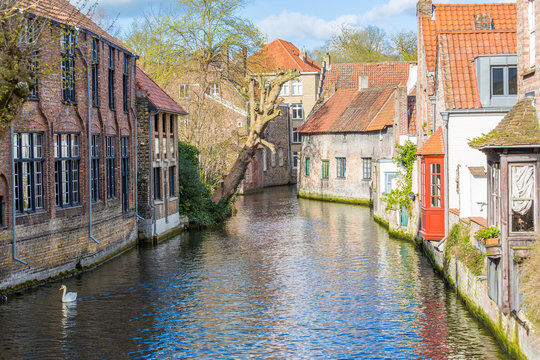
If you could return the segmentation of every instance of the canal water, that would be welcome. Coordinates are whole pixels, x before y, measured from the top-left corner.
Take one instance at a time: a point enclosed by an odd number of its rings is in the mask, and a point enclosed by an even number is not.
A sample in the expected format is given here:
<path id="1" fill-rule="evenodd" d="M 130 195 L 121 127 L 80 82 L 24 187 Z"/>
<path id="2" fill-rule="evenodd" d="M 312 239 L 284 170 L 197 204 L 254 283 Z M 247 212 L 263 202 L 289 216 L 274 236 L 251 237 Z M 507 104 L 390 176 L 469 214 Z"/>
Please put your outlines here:
<path id="1" fill-rule="evenodd" d="M 264 193 L 237 198 L 238 213 L 222 229 L 187 233 L 153 247 L 138 247 L 92 271 L 13 296 L 5 303 L 0 303 L 0 359 L 124 359 L 129 358 L 268 359 L 502 359 L 506 357 L 488 331 L 470 315 L 457 297 L 434 272 L 427 258 L 410 243 L 389 238 L 385 230 L 374 223 L 369 208 L 297 199 L 293 187 L 267 189 Z M 68 306 L 61 304 L 59 288 L 62 284 L 79 293 L 78 301 Z"/>

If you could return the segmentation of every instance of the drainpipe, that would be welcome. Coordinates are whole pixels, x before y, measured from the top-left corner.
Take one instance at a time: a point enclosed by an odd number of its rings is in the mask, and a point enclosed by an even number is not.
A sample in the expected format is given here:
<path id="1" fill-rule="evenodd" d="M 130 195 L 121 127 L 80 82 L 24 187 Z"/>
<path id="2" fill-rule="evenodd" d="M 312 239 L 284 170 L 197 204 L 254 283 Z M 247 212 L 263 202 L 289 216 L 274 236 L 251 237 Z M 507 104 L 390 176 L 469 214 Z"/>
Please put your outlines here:
<path id="1" fill-rule="evenodd" d="M 439 247 L 445 242 L 448 236 L 449 232 L 449 189 L 448 182 L 449 178 L 448 173 L 448 128 L 449 112 L 441 112 L 442 117 L 443 121 L 443 138 L 445 154 L 444 155 L 444 185 L 445 189 L 444 194 L 444 201 L 445 205 L 444 208 L 445 230 L 445 235 L 443 239 L 437 243 L 435 247 L 439 250 L 441 250 Z"/>
<path id="2" fill-rule="evenodd" d="M 157 111 L 149 114 L 149 154 L 150 172 L 149 177 L 150 181 L 150 205 L 153 212 L 153 232 L 152 236 L 155 236 L 157 233 L 156 210 L 155 203 L 154 205 L 153 182 L 153 147 L 152 124 L 152 118 L 160 113 Z"/>
<path id="3" fill-rule="evenodd" d="M 88 154 L 89 168 L 91 169 L 91 142 L 92 138 L 91 127 L 91 100 L 90 77 L 90 69 L 89 64 L 80 46 L 78 39 L 79 30 L 80 29 L 76 28 L 77 32 L 76 41 L 80 54 L 86 68 L 87 86 L 87 109 L 88 125 L 87 129 L 88 133 Z M 100 244 L 100 242 L 93 236 L 92 217 L 92 200 L 91 177 L 91 170 L 88 173 L 88 181 L 89 186 L 88 190 L 89 200 L 89 236 L 95 243 Z"/>
<path id="4" fill-rule="evenodd" d="M 139 215 L 138 210 L 138 120 L 136 112 L 133 107 L 133 82 L 135 61 L 136 57 L 132 56 L 131 66 L 130 83 L 130 107 L 134 120 L 134 129 L 135 127 L 134 135 L 134 139 L 135 171 L 135 215 L 138 220 L 144 221 L 145 219 Z"/>
<path id="5" fill-rule="evenodd" d="M 11 153 L 10 151 L 11 157 L 12 179 L 11 193 L 12 201 L 12 226 L 13 246 L 12 244 L 13 250 L 13 259 L 25 265 L 29 264 L 22 260 L 17 257 L 17 247 L 16 222 L 15 199 L 15 193 L 14 189 L 15 179 L 15 164 L 14 157 L 13 140 L 14 136 L 13 123 L 11 123 L 10 128 L 10 137 Z"/>

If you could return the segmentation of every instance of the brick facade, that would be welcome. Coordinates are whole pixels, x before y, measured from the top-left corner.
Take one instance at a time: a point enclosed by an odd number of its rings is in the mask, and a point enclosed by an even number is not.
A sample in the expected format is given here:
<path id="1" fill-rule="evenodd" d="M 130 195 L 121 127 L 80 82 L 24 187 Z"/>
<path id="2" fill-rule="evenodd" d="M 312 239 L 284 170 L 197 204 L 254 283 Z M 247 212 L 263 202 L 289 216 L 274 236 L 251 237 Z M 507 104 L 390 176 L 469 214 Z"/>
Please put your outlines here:
<path id="1" fill-rule="evenodd" d="M 62 36 L 58 26 L 52 25 L 51 30 L 44 33 L 44 46 L 40 49 L 39 64 L 51 69 L 39 79 L 39 100 L 28 100 L 13 124 L 15 134 L 39 133 L 42 138 L 42 188 L 43 200 L 38 207 L 16 213 L 17 256 L 29 264 L 23 264 L 15 260 L 12 247 L 12 198 L 13 194 L 11 156 L 12 150 L 9 129 L 0 134 L 0 199 L 2 203 L 2 222 L 5 227 L 0 230 L 0 290 L 32 280 L 39 280 L 74 268 L 75 264 L 90 265 L 136 240 L 135 193 L 135 177 L 134 118 L 129 105 L 133 91 L 133 69 L 134 55 L 102 37 L 93 38 L 85 29 L 78 30 L 77 41 L 74 51 L 75 102 L 69 105 L 62 101 L 60 40 Z M 78 187 L 79 201 L 69 207 L 60 207 L 56 205 L 55 136 L 63 133 L 77 134 L 79 141 L 79 170 Z M 98 55 L 98 92 L 99 106 L 91 106 L 91 135 L 100 135 L 97 145 L 100 155 L 98 166 L 99 198 L 92 206 L 93 224 L 93 235 L 99 244 L 89 237 L 89 224 L 90 194 L 88 120 L 88 92 L 91 85 L 87 81 L 87 73 L 83 57 L 91 65 L 93 39 L 97 40 Z M 116 166 L 114 170 L 115 196 L 107 197 L 106 154 L 106 136 L 114 136 Z M 121 137 L 128 139 L 127 181 L 125 209 L 122 200 Z M 115 89 L 113 93 L 115 110 L 109 108 L 109 64 L 115 66 L 111 78 Z M 123 85 L 126 90 L 128 108 L 124 111 Z M 124 74 L 124 55 L 127 61 L 127 79 Z M 75 182 L 70 182 L 74 189 L 78 188 Z M 109 49 L 113 49 L 110 63 Z M 25 181 L 18 184 L 26 185 Z"/>
<path id="2" fill-rule="evenodd" d="M 260 145 L 246 171 L 244 178 L 239 187 L 239 193 L 246 193 L 259 190 L 265 187 L 284 185 L 290 184 L 290 177 L 292 162 L 292 155 L 290 149 L 289 142 L 290 132 L 288 116 L 288 106 L 279 106 L 283 114 L 276 118 L 269 123 L 264 135 L 265 140 L 275 145 L 275 153 L 272 153 L 265 145 Z"/>

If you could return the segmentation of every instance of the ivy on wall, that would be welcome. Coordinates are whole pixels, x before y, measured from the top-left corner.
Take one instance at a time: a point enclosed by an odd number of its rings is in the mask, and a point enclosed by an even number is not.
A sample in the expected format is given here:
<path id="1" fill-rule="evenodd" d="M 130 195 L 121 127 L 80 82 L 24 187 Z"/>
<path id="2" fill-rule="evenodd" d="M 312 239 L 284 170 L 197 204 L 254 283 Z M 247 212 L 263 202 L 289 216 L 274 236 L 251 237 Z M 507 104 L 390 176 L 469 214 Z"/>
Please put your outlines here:
<path id="1" fill-rule="evenodd" d="M 394 209 L 399 206 L 399 208 L 404 207 L 406 208 L 409 215 L 411 215 L 411 200 L 409 194 L 411 193 L 412 185 L 412 176 L 414 163 L 416 159 L 417 146 L 410 141 L 406 141 L 403 145 L 396 144 L 396 150 L 397 154 L 394 158 L 394 162 L 400 167 L 404 169 L 405 173 L 400 175 L 400 183 L 397 189 L 393 189 L 387 196 L 387 205 L 386 210 Z"/>

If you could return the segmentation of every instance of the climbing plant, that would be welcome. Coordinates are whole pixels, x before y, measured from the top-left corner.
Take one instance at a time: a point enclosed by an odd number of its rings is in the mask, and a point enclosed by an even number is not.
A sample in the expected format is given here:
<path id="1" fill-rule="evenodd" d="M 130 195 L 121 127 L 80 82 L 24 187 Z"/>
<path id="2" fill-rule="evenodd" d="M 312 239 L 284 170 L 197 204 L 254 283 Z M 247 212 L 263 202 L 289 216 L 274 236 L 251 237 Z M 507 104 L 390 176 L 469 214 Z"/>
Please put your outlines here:
<path id="1" fill-rule="evenodd" d="M 406 141 L 403 145 L 396 144 L 396 150 L 397 154 L 394 159 L 394 162 L 406 171 L 400 175 L 400 183 L 397 189 L 393 189 L 387 196 L 387 210 L 395 208 L 397 206 L 406 208 L 410 216 L 411 214 L 411 203 L 409 195 L 411 193 L 412 185 L 412 176 L 413 168 L 416 157 L 417 146 L 410 141 Z"/>

